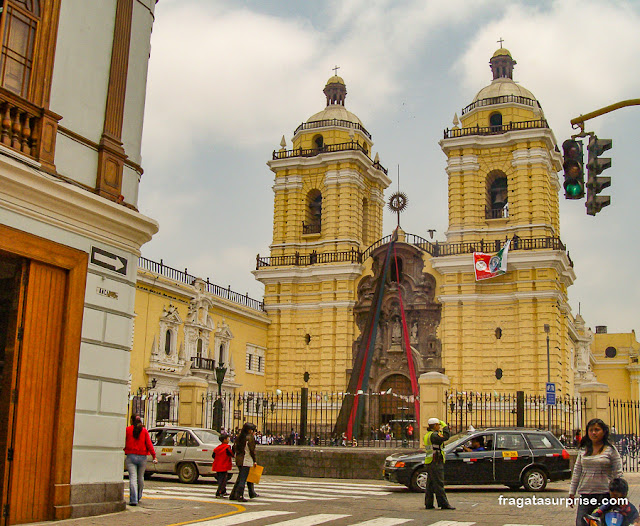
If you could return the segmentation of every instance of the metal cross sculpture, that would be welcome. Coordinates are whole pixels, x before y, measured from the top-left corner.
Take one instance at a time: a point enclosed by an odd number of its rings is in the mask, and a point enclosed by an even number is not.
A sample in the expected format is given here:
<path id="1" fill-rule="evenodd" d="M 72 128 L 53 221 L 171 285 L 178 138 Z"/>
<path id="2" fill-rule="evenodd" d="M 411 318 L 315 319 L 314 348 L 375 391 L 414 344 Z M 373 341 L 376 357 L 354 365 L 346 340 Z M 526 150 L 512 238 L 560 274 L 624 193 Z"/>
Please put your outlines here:
<path id="1" fill-rule="evenodd" d="M 334 75 L 337 76 L 337 70 L 341 68 L 336 65 L 334 68 L 332 68 L 334 71 Z"/>
<path id="2" fill-rule="evenodd" d="M 400 225 L 400 213 L 405 210 L 408 205 L 408 200 L 407 195 L 403 192 L 399 191 L 390 196 L 388 204 L 389 209 L 397 214 L 397 218 L 398 228 Z"/>
<path id="3" fill-rule="evenodd" d="M 501 37 L 497 42 L 499 43 L 501 48 L 503 47 L 502 45 L 504 41 Z"/>

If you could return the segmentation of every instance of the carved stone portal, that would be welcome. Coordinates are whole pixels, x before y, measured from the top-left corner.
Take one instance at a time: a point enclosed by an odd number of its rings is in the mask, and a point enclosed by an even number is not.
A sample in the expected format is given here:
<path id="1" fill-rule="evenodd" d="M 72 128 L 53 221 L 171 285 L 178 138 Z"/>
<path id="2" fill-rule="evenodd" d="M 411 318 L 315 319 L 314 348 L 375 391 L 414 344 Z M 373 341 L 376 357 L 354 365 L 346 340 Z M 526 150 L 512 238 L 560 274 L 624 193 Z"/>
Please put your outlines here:
<path id="1" fill-rule="evenodd" d="M 436 336 L 436 331 L 441 319 L 441 305 L 435 301 L 435 292 L 436 282 L 433 276 L 423 272 L 424 264 L 421 251 L 413 246 L 402 243 L 396 243 L 395 251 L 398 258 L 398 270 L 401 278 L 398 280 L 392 252 L 390 267 L 383 290 L 383 299 L 370 375 L 370 385 L 373 391 L 379 391 L 382 384 L 389 376 L 399 374 L 409 378 L 398 291 L 400 286 L 411 348 L 418 378 L 422 373 L 433 371 L 443 372 L 441 354 L 441 342 Z M 372 254 L 374 276 L 364 276 L 358 287 L 358 298 L 354 311 L 360 336 L 353 344 L 353 355 L 355 358 L 361 337 L 365 337 L 370 310 L 374 308 L 373 301 L 377 281 L 383 268 L 388 245 L 379 246 Z"/>

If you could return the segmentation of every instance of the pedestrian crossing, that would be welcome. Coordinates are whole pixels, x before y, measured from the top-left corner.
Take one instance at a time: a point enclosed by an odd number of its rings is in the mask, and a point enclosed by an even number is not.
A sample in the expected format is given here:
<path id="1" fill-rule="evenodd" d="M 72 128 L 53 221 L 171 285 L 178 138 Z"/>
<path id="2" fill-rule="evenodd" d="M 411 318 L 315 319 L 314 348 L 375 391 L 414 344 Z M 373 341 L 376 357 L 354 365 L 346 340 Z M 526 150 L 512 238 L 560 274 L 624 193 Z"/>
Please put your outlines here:
<path id="1" fill-rule="evenodd" d="M 397 526 L 408 523 L 412 523 L 427 526 L 475 526 L 477 522 L 468 522 L 449 520 L 442 520 L 435 522 L 426 522 L 422 519 L 417 519 L 386 517 L 379 517 L 362 521 L 358 521 L 357 517 L 347 514 L 332 514 L 326 513 L 301 516 L 297 512 L 287 511 L 266 510 L 262 511 L 249 511 L 219 518 L 198 522 L 196 526 L 235 526 L 239 525 L 252 526 L 259 524 L 263 526 L 307 526 L 328 525 L 338 521 L 343 526 Z M 506 524 L 502 526 L 541 526 L 539 525 Z"/>
<path id="2" fill-rule="evenodd" d="M 388 486 L 371 484 L 357 484 L 326 482 L 280 480 L 278 481 L 263 482 L 255 486 L 260 498 L 248 500 L 242 506 L 263 506 L 271 504 L 283 504 L 320 501 L 332 501 L 345 498 L 354 499 L 363 499 L 388 495 L 392 493 Z M 215 498 L 216 486 L 192 485 L 172 486 L 147 486 L 144 490 L 144 495 L 160 498 L 185 499 L 206 502 L 220 500 Z M 233 487 L 230 483 L 228 491 Z"/>

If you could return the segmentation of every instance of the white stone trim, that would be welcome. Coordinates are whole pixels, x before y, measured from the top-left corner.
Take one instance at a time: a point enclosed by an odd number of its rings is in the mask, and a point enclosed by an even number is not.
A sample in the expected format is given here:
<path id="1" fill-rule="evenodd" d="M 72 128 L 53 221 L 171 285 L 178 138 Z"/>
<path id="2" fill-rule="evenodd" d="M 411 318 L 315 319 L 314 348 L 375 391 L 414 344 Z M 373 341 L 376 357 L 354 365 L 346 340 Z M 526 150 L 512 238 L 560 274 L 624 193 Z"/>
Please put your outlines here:
<path id="1" fill-rule="evenodd" d="M 462 172 L 477 172 L 480 168 L 477 155 L 463 155 L 459 156 L 450 156 L 447 161 L 447 166 L 445 170 L 449 176 L 456 175 L 462 175 Z"/>
<path id="2" fill-rule="evenodd" d="M 265 305 L 266 312 L 289 310 L 297 311 L 298 310 L 322 310 L 330 308 L 353 308 L 357 301 L 335 301 L 331 302 L 321 301 L 322 302 L 308 303 L 282 303 L 270 305 Z"/>
<path id="3" fill-rule="evenodd" d="M 534 128 L 522 130 L 514 130 L 499 134 L 493 135 L 471 135 L 460 137 L 443 139 L 439 141 L 439 144 L 446 155 L 451 149 L 472 148 L 485 148 L 500 147 L 518 144 L 530 140 L 546 140 L 548 150 L 555 150 L 557 143 L 554 133 L 550 128 Z"/>
<path id="4" fill-rule="evenodd" d="M 363 175 L 355 170 L 329 170 L 325 172 L 324 183 L 327 186 L 350 185 L 355 185 L 362 190 L 366 190 L 366 186 L 363 181 Z"/>
<path id="5" fill-rule="evenodd" d="M 512 166 L 516 167 L 521 166 L 526 166 L 536 164 L 542 164 L 551 172 L 556 173 L 562 169 L 562 158 L 559 152 L 552 150 L 548 150 L 544 148 L 523 148 L 512 151 Z"/>
<path id="6" fill-rule="evenodd" d="M 303 242 L 294 242 L 273 244 L 269 246 L 270 249 L 291 248 L 296 249 L 305 250 L 311 247 L 316 247 L 329 246 L 332 248 L 338 244 L 349 244 L 360 245 L 360 241 L 356 239 L 345 238 L 339 239 L 334 239 Z"/>
<path id="7" fill-rule="evenodd" d="M 303 187 L 302 176 L 298 175 L 287 175 L 280 177 L 276 177 L 274 185 L 272 187 L 274 193 L 280 191 L 284 190 L 288 190 L 299 189 Z"/>
<path id="8" fill-rule="evenodd" d="M 564 294 L 559 291 L 533 291 L 531 292 L 520 292 L 501 294 L 492 293 L 490 294 L 464 294 L 438 295 L 437 300 L 441 303 L 477 302 L 484 303 L 512 302 L 518 300 L 545 299 L 555 300 L 559 302 L 567 302 Z"/>
<path id="9" fill-rule="evenodd" d="M 257 280 L 265 284 L 290 283 L 308 283 L 321 282 L 333 279 L 340 280 L 354 280 L 359 279 L 365 266 L 358 263 L 339 264 L 333 264 L 319 265 L 304 267 L 285 267 L 279 268 L 261 267 L 260 269 L 252 271 Z"/>
<path id="10" fill-rule="evenodd" d="M 115 248 L 139 255 L 141 246 L 149 241 L 160 227 L 156 221 L 124 206 L 115 204 L 84 189 L 36 169 L 12 158 L 0 154 L 0 207 L 15 213 L 84 237 L 96 240 Z"/>
<path id="11" fill-rule="evenodd" d="M 516 232 L 538 228 L 543 228 L 549 230 L 552 236 L 557 236 L 555 229 L 552 225 L 544 223 L 546 224 L 526 224 L 506 225 L 502 227 L 492 227 L 470 228 L 467 227 L 459 229 L 450 229 L 445 232 L 446 237 L 448 239 L 450 235 L 471 234 L 476 234 L 478 235 L 497 232 Z"/>

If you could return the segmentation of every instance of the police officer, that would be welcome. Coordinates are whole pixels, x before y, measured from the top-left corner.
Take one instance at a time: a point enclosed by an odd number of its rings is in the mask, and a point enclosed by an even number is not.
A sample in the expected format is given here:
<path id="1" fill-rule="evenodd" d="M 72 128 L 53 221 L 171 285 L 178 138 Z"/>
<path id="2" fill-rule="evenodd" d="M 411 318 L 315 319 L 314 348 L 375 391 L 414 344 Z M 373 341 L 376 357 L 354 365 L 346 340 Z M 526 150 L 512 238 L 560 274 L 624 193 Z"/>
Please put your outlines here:
<path id="1" fill-rule="evenodd" d="M 425 463 L 428 475 L 427 484 L 425 490 L 425 505 L 426 509 L 434 509 L 434 493 L 438 504 L 441 509 L 456 509 L 449 504 L 444 488 L 444 464 L 445 460 L 442 446 L 450 436 L 449 428 L 446 423 L 436 418 L 430 418 L 428 421 L 428 428 L 423 441 L 426 452 Z"/>

